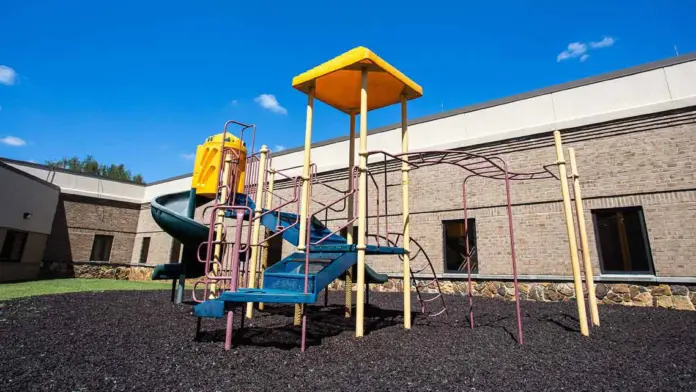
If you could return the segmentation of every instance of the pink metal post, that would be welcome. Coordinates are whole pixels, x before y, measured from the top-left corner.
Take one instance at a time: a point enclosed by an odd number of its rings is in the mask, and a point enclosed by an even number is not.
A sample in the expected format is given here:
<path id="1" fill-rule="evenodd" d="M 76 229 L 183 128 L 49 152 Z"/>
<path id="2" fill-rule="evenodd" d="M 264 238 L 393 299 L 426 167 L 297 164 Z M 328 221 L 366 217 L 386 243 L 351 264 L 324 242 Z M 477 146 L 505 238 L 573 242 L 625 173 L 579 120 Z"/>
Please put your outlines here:
<path id="1" fill-rule="evenodd" d="M 224 349 L 227 351 L 231 349 L 233 322 L 234 312 L 232 311 L 228 311 L 227 314 L 226 332 L 225 339 L 225 344 Z"/>
<path id="2" fill-rule="evenodd" d="M 238 278 L 239 274 L 239 253 L 242 234 L 243 214 L 239 211 L 237 211 L 236 218 L 236 222 L 235 241 L 233 246 L 232 259 L 232 265 L 231 291 L 237 291 Z M 229 350 L 231 346 L 233 327 L 233 322 L 234 312 L 230 310 L 227 315 L 225 346 L 225 350 Z"/>
<path id="3" fill-rule="evenodd" d="M 506 162 L 501 159 L 505 173 L 505 184 L 506 190 L 507 210 L 510 236 L 511 256 L 513 272 L 513 277 L 516 308 L 517 315 L 518 335 L 519 343 L 523 345 L 523 337 L 521 317 L 520 306 L 516 260 L 514 233 L 511 206 L 510 185 L 510 181 Z"/>
<path id="4" fill-rule="evenodd" d="M 474 320 L 473 303 L 472 292 L 471 269 L 471 262 L 469 244 L 468 219 L 467 209 L 466 190 L 466 180 L 470 177 L 467 177 L 464 181 L 462 185 L 463 203 L 464 225 L 465 234 L 466 252 L 466 258 L 468 281 L 469 318 L 470 322 L 470 328 L 473 329 L 474 327 Z"/>

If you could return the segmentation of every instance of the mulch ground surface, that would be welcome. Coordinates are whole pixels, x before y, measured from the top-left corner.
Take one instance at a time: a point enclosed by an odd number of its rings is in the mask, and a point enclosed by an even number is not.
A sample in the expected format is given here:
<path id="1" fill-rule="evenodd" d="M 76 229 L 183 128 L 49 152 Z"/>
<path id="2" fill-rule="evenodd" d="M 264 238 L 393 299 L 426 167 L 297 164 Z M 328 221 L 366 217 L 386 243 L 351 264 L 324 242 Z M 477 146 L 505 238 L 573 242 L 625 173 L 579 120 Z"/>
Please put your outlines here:
<path id="1" fill-rule="evenodd" d="M 696 313 L 647 308 L 600 306 L 602 327 L 592 329 L 590 337 L 582 337 L 578 331 L 575 304 L 523 302 L 524 346 L 517 345 L 514 303 L 475 298 L 476 328 L 472 331 L 467 324 L 468 304 L 466 297 L 447 297 L 450 315 L 429 319 L 414 313 L 414 326 L 409 332 L 402 329 L 401 294 L 373 293 L 366 323 L 367 335 L 355 340 L 352 324 L 343 321 L 342 293 L 332 293 L 329 307 L 310 307 L 308 329 L 308 350 L 301 354 L 299 328 L 292 326 L 292 306 L 270 307 L 246 322 L 244 330 L 235 333 L 233 350 L 223 351 L 224 320 L 204 320 L 200 340 L 194 339 L 196 322 L 188 305 L 177 306 L 169 302 L 168 292 L 117 292 L 66 294 L 0 302 L 0 391 L 338 391 L 435 390 L 485 391 L 696 390 Z"/>

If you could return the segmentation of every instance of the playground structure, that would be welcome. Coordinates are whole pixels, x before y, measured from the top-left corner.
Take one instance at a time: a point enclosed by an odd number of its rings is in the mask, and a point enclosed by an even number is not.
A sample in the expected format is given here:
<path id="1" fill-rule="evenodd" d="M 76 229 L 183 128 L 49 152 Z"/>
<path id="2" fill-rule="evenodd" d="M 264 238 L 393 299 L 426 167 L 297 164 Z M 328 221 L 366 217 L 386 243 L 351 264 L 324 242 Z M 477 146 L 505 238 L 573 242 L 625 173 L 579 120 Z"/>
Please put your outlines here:
<path id="1" fill-rule="evenodd" d="M 194 315 L 198 317 L 197 334 L 201 317 L 226 318 L 225 350 L 231 347 L 235 309 L 242 309 L 241 326 L 246 318 L 253 318 L 254 304 L 261 310 L 266 303 L 295 305 L 295 322 L 302 330 L 301 349 L 306 349 L 307 306 L 315 302 L 335 279 L 345 279 L 346 318 L 353 316 L 352 285 L 355 278 L 355 337 L 363 337 L 367 284 L 387 282 L 387 276 L 377 273 L 366 264 L 366 256 L 397 255 L 402 262 L 403 296 L 403 327 L 411 329 L 411 294 L 415 290 L 424 314 L 426 305 L 439 299 L 443 307 L 429 315 L 435 316 L 448 312 L 434 268 L 421 246 L 411 238 L 409 212 L 409 171 L 425 167 L 444 164 L 460 167 L 466 174 L 461 188 L 467 250 L 464 263 L 468 271 L 469 311 L 470 327 L 474 327 L 469 243 L 468 239 L 466 194 L 468 178 L 481 177 L 505 182 L 512 268 L 519 344 L 523 343 L 512 211 L 510 183 L 516 180 L 558 179 L 561 184 L 581 333 L 588 334 L 581 274 L 564 157 L 559 132 L 554 133 L 557 157 L 558 177 L 545 167 L 536 172 L 526 173 L 511 172 L 503 158 L 485 156 L 459 150 L 409 151 L 407 113 L 407 102 L 422 96 L 422 88 L 366 48 L 358 47 L 294 78 L 292 87 L 308 95 L 303 162 L 300 175 L 287 174 L 300 167 L 274 169 L 272 154 L 264 145 L 256 150 L 256 127 L 252 125 L 228 120 L 220 134 L 208 138 L 197 150 L 191 190 L 158 197 L 152 201 L 152 217 L 167 232 L 188 246 L 181 263 L 157 266 L 153 279 L 171 279 L 179 282 L 176 301 L 182 302 L 185 277 L 201 276 L 193 287 Z M 317 202 L 322 206 L 310 212 L 313 186 L 329 186 L 318 179 L 318 169 L 311 159 L 312 127 L 315 98 L 350 116 L 347 191 L 336 190 L 341 196 L 334 200 Z M 369 151 L 367 143 L 367 112 L 397 103 L 401 105 L 401 152 Z M 593 280 L 582 213 L 582 204 L 574 152 L 570 149 L 570 159 L 585 274 L 593 324 L 599 325 Z M 391 232 L 387 221 L 387 161 L 401 164 L 401 228 Z M 277 236 L 293 245 L 297 251 L 268 267 L 268 241 Z M 382 160 L 384 173 L 384 230 L 380 229 L 379 189 L 368 164 L 371 157 L 375 163 Z M 377 188 L 377 233 L 368 232 L 368 178 Z M 317 218 L 328 210 L 346 213 L 345 221 L 333 230 Z M 290 197 L 281 197 L 273 188 L 280 179 L 290 185 Z M 356 115 L 360 116 L 358 166 L 355 162 Z M 195 209 L 211 201 L 204 211 L 205 224 L 194 220 Z M 424 284 L 419 284 L 415 275 L 428 268 L 433 277 Z M 410 262 L 421 253 L 427 261 L 415 273 Z M 432 298 L 424 298 L 421 288 L 436 287 L 437 292 Z M 230 126 L 239 127 L 238 135 L 228 130 Z M 250 147 L 244 140 L 251 132 Z M 344 211 L 335 207 L 343 202 Z M 411 254 L 412 245 L 419 249 Z"/>

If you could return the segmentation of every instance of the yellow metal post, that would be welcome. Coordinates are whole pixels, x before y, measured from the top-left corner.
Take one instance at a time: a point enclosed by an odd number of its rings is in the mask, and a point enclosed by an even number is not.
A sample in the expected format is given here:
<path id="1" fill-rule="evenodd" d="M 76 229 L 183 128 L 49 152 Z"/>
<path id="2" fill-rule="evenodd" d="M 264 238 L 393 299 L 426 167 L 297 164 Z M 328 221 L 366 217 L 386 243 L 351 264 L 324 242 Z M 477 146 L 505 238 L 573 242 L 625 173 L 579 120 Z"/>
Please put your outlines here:
<path id="1" fill-rule="evenodd" d="M 581 334 L 585 336 L 589 335 L 587 319 L 578 256 L 577 245 L 568 186 L 566 165 L 562 145 L 560 131 L 553 131 L 554 139 L 560 180 L 563 200 L 563 206 L 569 243 L 569 249 L 574 282 L 574 286 L 576 297 Z"/>
<path id="2" fill-rule="evenodd" d="M 355 163 L 355 114 L 350 114 L 350 121 L 349 146 L 349 159 L 348 170 L 349 168 L 348 191 L 350 192 L 354 191 L 353 170 Z M 345 282 L 345 318 L 350 318 L 352 313 L 352 281 L 353 279 L 352 268 L 350 268 L 346 271 Z M 347 218 L 350 222 L 354 217 L 354 194 L 349 194 L 347 201 Z M 346 232 L 347 244 L 354 244 L 353 231 L 354 223 L 349 223 Z"/>
<path id="3" fill-rule="evenodd" d="M 591 319 L 594 326 L 600 326 L 597 301 L 595 294 L 594 280 L 593 271 L 590 258 L 589 247 L 586 228 L 584 217 L 584 211 L 577 167 L 574 148 L 568 148 L 571 169 L 571 174 L 573 181 L 573 186 L 575 199 L 576 213 L 580 238 L 585 276 L 589 302 Z"/>
<path id="4" fill-rule="evenodd" d="M 268 149 L 264 144 L 260 150 L 259 171 L 255 199 L 255 218 L 253 222 L 251 244 L 251 254 L 247 263 L 249 270 L 249 275 L 248 288 L 256 288 L 256 278 L 257 262 L 259 254 L 259 243 L 261 223 L 258 217 L 262 211 L 263 196 L 267 159 Z M 252 318 L 253 314 L 253 303 L 248 301 L 246 311 L 246 318 Z"/>
<path id="5" fill-rule="evenodd" d="M 403 258 L 403 285 L 404 307 L 404 329 L 411 329 L 411 294 L 410 265 L 410 227 L 409 204 L 409 172 L 408 155 L 402 155 L 402 211 L 403 233 L 403 247 L 405 251 Z M 409 150 L 407 118 L 407 101 L 406 96 L 402 94 L 401 99 L 402 154 L 406 154 Z"/>
<path id="6" fill-rule="evenodd" d="M 224 210 L 220 209 L 217 213 L 215 224 L 215 239 L 214 254 L 213 273 L 214 277 L 219 275 L 219 265 L 222 261 L 222 247 L 220 243 L 222 240 L 224 229 Z M 227 203 L 227 186 L 229 183 L 229 179 L 232 159 L 231 154 L 223 149 L 222 153 L 225 153 L 222 177 L 222 190 L 221 188 L 218 203 Z M 210 287 L 209 299 L 213 299 L 217 297 L 217 286 L 214 280 Z"/>
<path id="7" fill-rule="evenodd" d="M 361 72 L 360 126 L 359 174 L 358 197 L 358 242 L 356 247 L 357 253 L 356 324 L 356 337 L 362 337 L 364 333 L 364 307 L 365 285 L 365 259 L 366 241 L 365 234 L 366 230 L 367 174 L 367 133 L 368 73 L 367 69 L 363 68 Z"/>
<path id="8" fill-rule="evenodd" d="M 269 169 L 269 177 L 268 190 L 264 200 L 265 200 L 265 209 L 269 211 L 272 207 L 272 203 L 274 187 L 275 171 L 274 169 Z M 259 287 L 263 289 L 263 279 L 264 273 L 268 265 L 268 258 L 269 242 L 266 240 L 262 246 L 261 264 L 261 268 L 259 282 Z M 268 238 L 271 233 L 269 229 L 266 229 L 264 238 Z M 259 310 L 264 310 L 264 303 L 259 303 Z"/>
<path id="9" fill-rule="evenodd" d="M 309 90 L 306 117 L 306 124 L 304 150 L 304 159 L 302 177 L 302 183 L 300 211 L 300 220 L 299 237 L 297 249 L 301 252 L 306 251 L 307 227 L 307 220 L 309 213 L 310 188 L 311 184 L 310 177 L 311 150 L 314 95 L 315 89 L 312 86 Z M 301 321 L 301 315 L 303 308 L 300 304 L 295 304 L 294 325 L 300 325 Z"/>

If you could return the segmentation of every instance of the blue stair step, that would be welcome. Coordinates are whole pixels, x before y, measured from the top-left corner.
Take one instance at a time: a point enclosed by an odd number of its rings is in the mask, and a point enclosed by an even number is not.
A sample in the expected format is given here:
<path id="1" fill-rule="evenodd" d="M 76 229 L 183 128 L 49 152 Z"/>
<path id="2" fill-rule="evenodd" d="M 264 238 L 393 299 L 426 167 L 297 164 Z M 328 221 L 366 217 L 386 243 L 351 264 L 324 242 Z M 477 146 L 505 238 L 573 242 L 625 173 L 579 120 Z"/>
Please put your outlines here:
<path id="1" fill-rule="evenodd" d="M 226 303 L 223 301 L 217 300 L 208 300 L 198 304 L 194 306 L 194 314 L 196 317 L 209 318 L 222 318 L 225 314 Z"/>
<path id="2" fill-rule="evenodd" d="M 323 243 L 319 245 L 310 246 L 310 252 L 326 252 L 324 253 L 341 252 L 345 253 L 352 252 L 357 252 L 357 245 L 353 244 L 325 244 Z M 366 254 L 373 255 L 402 255 L 406 251 L 402 248 L 372 245 L 366 245 Z"/>
<path id="3" fill-rule="evenodd" d="M 294 291 L 290 291 L 279 289 L 272 289 L 268 288 L 258 289 L 248 289 L 244 288 L 234 292 L 226 292 L 220 295 L 218 300 L 228 302 L 252 302 L 275 303 L 301 303 L 310 304 L 316 302 L 318 296 L 314 293 L 306 294 Z"/>
<path id="4" fill-rule="evenodd" d="M 264 273 L 264 289 L 275 289 L 298 293 L 303 293 L 304 289 L 305 277 L 304 273 L 300 274 L 292 273 Z M 308 292 L 314 292 L 315 280 L 315 275 L 311 273 L 308 277 Z"/>

